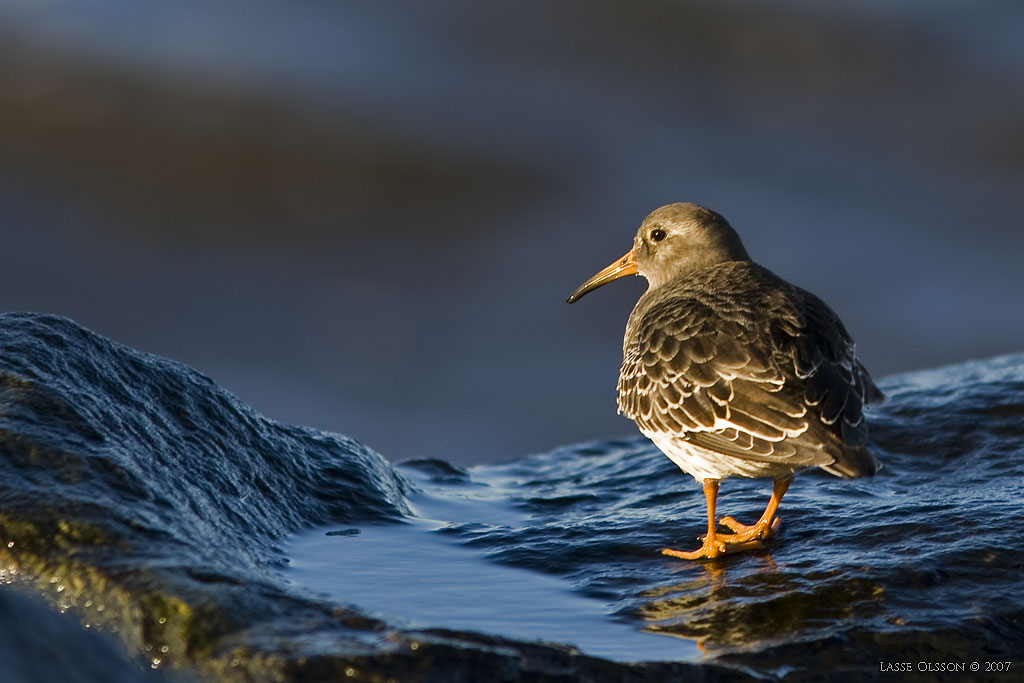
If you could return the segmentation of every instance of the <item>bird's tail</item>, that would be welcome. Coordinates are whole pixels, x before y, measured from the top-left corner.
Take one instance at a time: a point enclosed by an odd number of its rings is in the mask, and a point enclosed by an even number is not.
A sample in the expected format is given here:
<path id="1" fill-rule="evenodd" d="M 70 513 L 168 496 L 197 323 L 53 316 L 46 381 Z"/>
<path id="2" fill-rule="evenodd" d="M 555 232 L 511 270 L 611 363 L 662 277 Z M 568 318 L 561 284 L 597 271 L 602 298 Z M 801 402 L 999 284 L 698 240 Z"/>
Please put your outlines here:
<path id="1" fill-rule="evenodd" d="M 867 449 L 861 446 L 851 447 L 846 446 L 835 454 L 835 460 L 832 464 L 822 466 L 822 469 L 834 475 L 845 479 L 849 479 L 872 476 L 881 469 L 881 465 Z"/>

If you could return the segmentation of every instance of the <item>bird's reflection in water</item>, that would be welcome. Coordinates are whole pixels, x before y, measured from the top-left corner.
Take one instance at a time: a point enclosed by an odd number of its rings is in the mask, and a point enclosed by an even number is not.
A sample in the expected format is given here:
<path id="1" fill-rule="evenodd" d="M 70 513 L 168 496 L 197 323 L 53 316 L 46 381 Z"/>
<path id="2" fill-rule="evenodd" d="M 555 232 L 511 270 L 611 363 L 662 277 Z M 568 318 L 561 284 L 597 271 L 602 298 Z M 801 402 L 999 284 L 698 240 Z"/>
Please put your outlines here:
<path id="1" fill-rule="evenodd" d="M 815 571 L 802 567 L 777 565 L 769 553 L 745 557 L 743 562 L 713 561 L 699 566 L 681 565 L 678 571 L 691 577 L 681 583 L 646 590 L 642 595 L 645 600 L 637 609 L 638 616 L 644 620 L 646 632 L 675 636 L 695 641 L 703 652 L 713 655 L 732 651 L 770 646 L 773 641 L 787 642 L 795 636 L 831 629 L 853 618 L 863 621 L 880 618 L 883 612 L 884 590 L 858 571 L 845 570 Z"/>

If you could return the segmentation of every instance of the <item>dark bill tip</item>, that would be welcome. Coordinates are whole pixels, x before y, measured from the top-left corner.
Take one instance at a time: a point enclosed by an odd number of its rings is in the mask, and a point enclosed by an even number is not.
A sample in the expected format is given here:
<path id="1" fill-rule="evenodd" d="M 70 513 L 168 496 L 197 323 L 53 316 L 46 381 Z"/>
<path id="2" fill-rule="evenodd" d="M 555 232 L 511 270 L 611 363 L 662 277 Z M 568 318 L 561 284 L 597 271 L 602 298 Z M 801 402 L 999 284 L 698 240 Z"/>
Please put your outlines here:
<path id="1" fill-rule="evenodd" d="M 637 274 L 636 264 L 631 250 L 622 257 L 597 273 L 585 282 L 566 299 L 567 303 L 571 304 L 576 302 L 586 294 L 603 285 L 627 275 Z"/>

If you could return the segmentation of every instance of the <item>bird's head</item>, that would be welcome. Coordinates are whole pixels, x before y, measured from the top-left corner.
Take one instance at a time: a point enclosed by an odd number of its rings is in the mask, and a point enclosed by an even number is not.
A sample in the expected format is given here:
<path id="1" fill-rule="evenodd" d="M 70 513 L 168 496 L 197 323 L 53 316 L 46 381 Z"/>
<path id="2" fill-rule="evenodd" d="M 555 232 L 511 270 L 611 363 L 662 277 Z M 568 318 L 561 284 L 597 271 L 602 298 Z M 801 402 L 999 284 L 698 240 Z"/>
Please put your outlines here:
<path id="1" fill-rule="evenodd" d="M 592 290 L 626 275 L 639 274 L 647 279 L 651 288 L 656 288 L 685 273 L 727 262 L 750 260 L 738 235 L 722 216 L 706 208 L 690 203 L 676 203 L 661 207 L 649 214 L 640 225 L 630 251 L 582 284 L 566 301 L 573 303 Z"/>

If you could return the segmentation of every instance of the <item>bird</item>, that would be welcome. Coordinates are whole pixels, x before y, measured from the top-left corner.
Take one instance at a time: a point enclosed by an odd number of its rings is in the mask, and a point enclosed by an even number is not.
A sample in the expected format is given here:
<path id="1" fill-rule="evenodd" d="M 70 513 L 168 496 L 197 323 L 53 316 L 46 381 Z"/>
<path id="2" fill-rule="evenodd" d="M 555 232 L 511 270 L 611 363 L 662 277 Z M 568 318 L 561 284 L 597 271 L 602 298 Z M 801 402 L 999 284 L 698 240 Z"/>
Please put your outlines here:
<path id="1" fill-rule="evenodd" d="M 837 314 L 817 296 L 788 282 L 751 259 L 738 234 L 721 214 L 692 203 L 673 203 L 654 210 L 641 223 L 629 252 L 584 282 L 567 300 L 571 304 L 595 289 L 627 275 L 642 275 L 649 283 L 627 320 L 617 391 L 618 412 L 631 419 L 665 456 L 702 485 L 707 511 L 707 530 L 698 549 L 687 552 L 663 547 L 662 554 L 691 561 L 756 549 L 781 528 L 778 507 L 796 473 L 815 466 L 844 479 L 873 476 L 881 466 L 867 448 L 868 430 L 864 408 L 885 398 L 857 356 L 854 342 Z M 733 477 L 773 479 L 772 494 L 762 516 L 748 526 L 728 516 L 716 520 L 716 505 L 720 481 Z M 732 533 L 718 532 L 719 524 Z"/>

